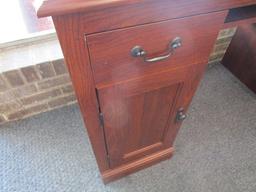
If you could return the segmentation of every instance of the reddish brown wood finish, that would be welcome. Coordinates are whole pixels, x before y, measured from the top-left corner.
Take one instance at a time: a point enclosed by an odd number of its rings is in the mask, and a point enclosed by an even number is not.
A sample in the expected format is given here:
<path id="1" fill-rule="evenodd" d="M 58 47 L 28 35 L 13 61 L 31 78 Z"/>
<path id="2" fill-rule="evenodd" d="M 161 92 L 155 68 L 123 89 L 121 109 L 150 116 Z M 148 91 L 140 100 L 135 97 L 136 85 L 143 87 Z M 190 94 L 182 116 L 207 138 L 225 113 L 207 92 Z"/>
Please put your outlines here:
<path id="1" fill-rule="evenodd" d="M 252 5 L 250 6 L 242 7 L 238 8 L 230 9 L 228 14 L 225 20 L 225 23 L 230 22 L 234 22 L 240 20 L 252 18 L 252 17 L 256 17 L 256 5 Z"/>
<path id="2" fill-rule="evenodd" d="M 102 173 L 102 176 L 104 183 L 108 183 L 110 182 L 118 179 L 132 173 L 148 167 L 160 162 L 161 161 L 168 159 L 172 156 L 174 151 L 173 148 L 169 148 L 169 149 L 164 150 L 153 154 L 137 160 L 129 164 L 125 164 L 119 167 L 114 169 L 110 169 L 107 171 Z"/>
<path id="3" fill-rule="evenodd" d="M 118 167 L 114 168 L 110 168 L 106 171 L 102 173 L 102 177 L 105 183 L 112 181 L 144 168 L 171 157 L 174 151 L 173 147 L 168 148 L 164 149 L 164 145 L 159 152 L 151 154 L 145 154 L 143 158 L 126 163 Z M 178 69 L 181 71 L 189 71 L 189 75 L 186 76 L 186 81 L 185 79 L 178 98 L 176 102 L 175 101 L 176 106 L 174 108 L 173 112 L 182 107 L 186 110 L 191 102 L 199 83 L 205 70 L 206 64 L 200 64 L 196 65 L 188 66 L 182 69 Z M 168 125 L 167 130 L 164 136 L 171 142 L 165 146 L 172 146 L 181 124 L 182 123 L 175 120 L 176 114 L 175 115 L 170 115 L 167 123 Z M 155 146 L 157 147 L 157 143 Z M 174 73 L 175 69 L 173 72 Z"/>
<path id="4" fill-rule="evenodd" d="M 247 25 L 241 26 L 238 28 L 236 33 L 223 59 L 222 64 L 227 68 L 237 77 L 250 89 L 256 93 L 256 24 L 252 25 Z"/>
<path id="5" fill-rule="evenodd" d="M 162 71 L 181 66 L 202 63 L 207 63 L 209 54 L 216 39 L 216 35 L 227 12 L 225 11 L 216 13 L 171 20 L 153 24 L 143 25 L 136 27 L 97 34 L 88 36 L 87 40 L 89 49 L 91 54 L 91 61 L 96 84 L 119 81 L 133 78 L 142 74 L 151 73 L 155 71 Z M 135 58 L 131 56 L 131 49 L 137 45 L 143 47 L 151 58 L 165 53 L 169 44 L 175 37 L 180 37 L 182 40 L 182 46 L 176 50 L 170 58 L 162 62 L 150 63 L 145 63 L 142 58 Z M 198 31 L 200 28 L 200 34 Z"/>
<path id="6" fill-rule="evenodd" d="M 238 20 L 233 22 L 224 23 L 222 29 L 234 28 L 235 27 L 245 25 L 249 25 L 253 23 L 256 23 L 256 17 L 253 17 L 251 18 Z"/>
<path id="7" fill-rule="evenodd" d="M 180 124 L 176 124 L 173 126 L 175 116 L 177 110 L 177 106 L 167 105 L 165 111 L 156 106 L 162 113 L 167 113 L 166 110 L 175 115 L 163 115 L 163 117 L 167 120 L 169 116 L 172 121 L 168 122 L 168 126 L 171 122 L 172 126 L 167 129 L 168 137 L 164 139 L 164 144 L 160 144 L 162 142 L 159 138 L 149 138 L 146 133 L 143 139 L 152 140 L 153 147 L 150 150 L 150 145 L 146 150 L 137 152 L 130 149 L 131 153 L 124 155 L 125 160 L 121 163 L 125 165 L 112 170 L 109 166 L 107 169 L 108 163 L 106 159 L 105 143 L 99 142 L 104 140 L 103 130 L 99 128 L 98 121 L 98 113 L 96 105 L 91 101 L 95 101 L 94 90 L 89 91 L 95 87 L 94 82 L 90 79 L 92 74 L 89 68 L 87 51 L 83 44 L 83 41 L 79 38 L 83 37 L 82 32 L 74 30 L 74 28 L 79 29 L 79 27 L 74 23 L 79 23 L 79 19 L 75 16 L 66 18 L 60 17 L 53 18 L 55 23 L 59 38 L 62 43 L 62 47 L 78 97 L 80 105 L 85 118 L 87 127 L 98 162 L 100 169 L 103 173 L 103 177 L 105 181 L 109 181 L 113 179 L 129 173 L 137 167 L 145 167 L 166 157 L 171 155 L 171 151 L 167 156 L 156 156 L 158 157 L 147 162 L 148 157 L 143 161 L 145 155 L 153 154 L 155 152 L 170 148 Z M 170 102 L 175 102 L 175 99 L 171 99 L 172 97 L 177 95 L 178 88 L 181 84 L 183 78 L 183 83 L 186 82 L 186 87 L 193 87 L 194 91 L 197 84 L 191 85 L 189 84 L 193 82 L 190 75 L 198 74 L 197 70 L 186 68 L 179 73 L 175 70 L 169 74 L 171 79 L 167 78 L 168 82 L 173 82 L 174 85 L 170 87 Z M 141 82 L 147 83 L 149 87 L 153 85 L 149 83 L 153 83 L 156 78 L 158 82 L 163 83 L 161 80 L 162 74 L 158 77 L 150 76 L 146 77 L 153 80 L 150 81 L 142 78 Z M 181 93 L 185 96 L 182 98 L 189 97 L 190 101 L 194 93 L 187 88 L 179 91 L 183 92 L 189 90 L 190 94 Z M 180 96 L 178 102 L 180 107 L 184 106 L 186 109 L 187 104 Z M 148 97 L 154 97 L 148 100 L 159 102 L 154 94 Z M 143 86 L 137 88 L 137 92 L 141 89 L 142 92 Z M 215 35 L 213 39 L 217 36 L 217 29 L 215 29 Z M 103 87 L 98 87 L 100 94 Z M 163 94 L 166 90 L 168 93 L 168 88 L 162 90 Z M 72 31 L 68 28 L 72 23 Z M 162 129 L 166 128 L 166 124 L 162 125 Z M 208 52 L 204 52 L 204 54 L 208 55 L 210 51 L 209 49 Z M 139 159 L 142 158 L 138 163 L 135 159 Z M 160 92 L 155 92 L 156 95 L 162 93 Z M 164 130 L 158 129 L 163 134 Z M 172 78 L 179 78 L 175 81 Z M 167 97 L 168 99 L 168 94 L 162 96 Z M 154 125 L 152 133 L 156 127 Z M 163 86 L 165 85 L 158 84 L 158 86 Z M 151 107 L 149 104 L 145 107 Z M 113 165 L 122 165 L 119 163 Z M 126 167 L 131 167 L 131 170 L 130 170 Z M 89 113 L 89 117 L 85 115 Z M 99 100 L 104 102 L 104 99 Z M 97 125 L 92 125 L 93 122 Z M 128 148 L 133 147 L 128 145 Z M 132 160 L 135 161 L 129 164 Z M 189 78 L 187 81 L 185 77 Z M 129 82 L 123 84 L 127 85 Z M 154 90 L 156 88 L 150 87 Z M 157 141 L 153 143 L 154 139 Z M 194 72 L 189 75 L 193 70 Z M 138 84 L 134 83 L 137 87 Z M 175 129 L 171 130 L 174 126 Z M 75 35 L 78 38 L 74 38 Z M 180 78 L 180 84 L 178 84 Z M 185 74 L 184 70 L 187 71 Z M 199 79 L 197 79 L 198 83 Z"/>
<path id="8" fill-rule="evenodd" d="M 38 16 L 58 15 L 67 14 L 73 12 L 79 12 L 85 25 L 82 25 L 85 34 L 88 34 L 116 29 L 124 28 L 132 26 L 155 22 L 195 15 L 226 10 L 237 7 L 256 4 L 256 0 L 192 0 L 180 0 L 174 3 L 173 0 L 114 0 L 102 0 L 98 1 L 92 0 L 91 1 L 79 0 L 75 2 L 71 0 L 51 0 L 45 2 L 39 10 L 38 12 Z"/>
<path id="9" fill-rule="evenodd" d="M 70 74 L 80 107 L 85 123 L 92 145 L 99 167 L 100 171 L 103 172 L 109 168 L 106 149 L 103 129 L 100 125 L 98 117 L 99 112 L 98 107 L 95 90 L 95 86 L 90 65 L 89 59 L 88 50 L 85 43 L 86 39 L 84 37 L 83 32 L 79 26 L 81 25 L 79 15 L 71 15 L 67 16 L 59 17 L 54 17 L 53 19 L 61 45 L 62 49 Z"/>
<path id="10" fill-rule="evenodd" d="M 256 4 L 256 0 L 224 0 L 226 1 L 220 0 L 180 0 L 174 3 L 173 0 L 144 0 L 137 4 L 111 8 L 98 10 L 99 11 L 85 12 L 81 13 L 82 20 L 87 24 L 83 26 L 85 34 L 90 34 L 98 32 L 106 31 L 134 26 L 138 25 L 163 21 L 171 19 L 191 16 L 220 11 L 229 10 L 230 8 Z"/>
<path id="11" fill-rule="evenodd" d="M 48 0 L 41 8 L 38 13 L 39 16 L 54 15 L 53 19 L 72 80 L 86 126 L 103 180 L 107 182 L 114 180 L 170 157 L 174 150 L 172 146 L 181 124 L 175 120 L 177 111 L 180 107 L 187 110 L 202 76 L 207 62 L 207 58 L 219 30 L 222 26 L 228 9 L 241 6 L 256 4 L 256 0 L 181 0 L 177 1 L 171 0 L 79 0 Z M 153 56 L 164 50 L 171 39 L 180 35 L 183 39 L 183 47 L 177 50 L 172 57 L 165 61 L 148 65 L 142 62 L 141 58 L 131 58 L 130 49 L 137 44 L 142 46 Z M 103 126 L 100 122 L 99 115 L 103 112 L 104 119 Z M 206 14 L 201 16 L 194 15 Z M 175 18 L 181 18 L 170 21 Z"/>
<path id="12" fill-rule="evenodd" d="M 178 69 L 149 75 L 140 77 L 126 81 L 98 88 L 101 109 L 104 114 L 104 125 L 106 136 L 106 140 L 110 158 L 110 165 L 112 169 L 123 164 L 134 161 L 155 152 L 170 148 L 174 138 L 166 138 L 167 133 L 173 131 L 172 126 L 168 125 L 168 120 L 174 116 L 176 116 L 177 108 L 176 104 L 180 98 L 181 99 L 180 95 L 186 83 L 191 70 L 190 67 L 187 67 Z M 177 123 L 175 119 L 171 124 Z"/>
<path id="13" fill-rule="evenodd" d="M 252 5 L 244 7 L 236 8 L 229 10 L 229 12 L 227 16 L 224 24 L 224 28 L 235 27 L 241 25 L 250 24 L 252 23 L 256 23 L 256 5 Z"/>
<path id="14" fill-rule="evenodd" d="M 85 12 L 88 11 L 95 11 L 103 9 L 110 8 L 127 5 L 132 4 L 134 4 L 143 1 L 141 0 L 128 0 L 130 1 L 124 0 L 74 0 L 50 0 L 52 1 L 47 0 L 43 0 L 42 5 L 41 5 L 39 10 L 38 11 L 38 16 L 41 17 L 50 16 L 63 15 L 73 13 L 77 13 L 81 11 Z"/>
<path id="15" fill-rule="evenodd" d="M 85 12 L 92 12 L 109 10 L 113 11 L 112 8 L 127 8 L 132 7 L 134 8 L 139 7 L 140 10 L 143 5 L 147 9 L 151 7 L 155 8 L 155 11 L 159 14 L 158 17 L 164 14 L 167 15 L 171 15 L 175 16 L 182 17 L 194 14 L 199 14 L 219 11 L 226 10 L 231 8 L 238 7 L 255 4 L 256 2 L 255 0 L 180 0 L 178 1 L 170 0 L 110 0 L 50 0 L 44 0 L 38 12 L 38 16 L 41 17 L 49 16 L 64 15 L 72 13 Z M 166 7 L 170 8 L 169 9 L 168 13 L 160 13 L 167 11 Z M 127 10 L 127 14 L 135 13 Z M 160 7 L 165 8 L 161 11 Z M 145 12 L 141 9 L 140 12 Z M 138 10 L 137 8 L 133 10 Z M 145 10 L 148 12 L 150 10 Z"/>

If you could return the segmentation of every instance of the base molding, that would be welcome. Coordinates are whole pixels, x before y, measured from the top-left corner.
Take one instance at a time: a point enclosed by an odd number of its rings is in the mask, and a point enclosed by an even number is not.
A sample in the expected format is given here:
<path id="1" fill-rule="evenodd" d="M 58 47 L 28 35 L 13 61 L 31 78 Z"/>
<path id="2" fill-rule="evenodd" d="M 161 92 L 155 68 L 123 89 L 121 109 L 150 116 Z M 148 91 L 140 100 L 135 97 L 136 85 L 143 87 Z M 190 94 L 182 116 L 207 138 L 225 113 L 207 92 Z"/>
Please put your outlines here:
<path id="1" fill-rule="evenodd" d="M 145 157 L 141 159 L 131 163 L 123 165 L 119 167 L 112 169 L 106 171 L 102 173 L 102 178 L 105 184 L 110 182 L 121 178 L 125 176 L 138 171 L 145 168 L 153 165 L 161 161 L 171 158 L 172 154 L 173 156 L 174 148 L 169 148 L 164 150 Z"/>

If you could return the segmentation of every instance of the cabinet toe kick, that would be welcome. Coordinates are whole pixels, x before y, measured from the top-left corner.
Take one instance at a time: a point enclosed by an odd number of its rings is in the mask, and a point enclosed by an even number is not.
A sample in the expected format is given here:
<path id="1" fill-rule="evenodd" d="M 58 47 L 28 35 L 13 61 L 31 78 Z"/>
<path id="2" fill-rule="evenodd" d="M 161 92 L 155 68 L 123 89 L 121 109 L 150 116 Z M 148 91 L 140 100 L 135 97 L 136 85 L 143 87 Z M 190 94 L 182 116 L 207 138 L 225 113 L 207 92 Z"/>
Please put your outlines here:
<path id="1" fill-rule="evenodd" d="M 138 160 L 121 166 L 114 169 L 112 169 L 102 173 L 102 178 L 105 184 L 109 183 L 110 182 L 121 178 L 125 176 L 133 173 L 139 170 L 149 167 L 162 161 L 167 159 L 171 158 L 174 152 L 174 148 L 170 148 L 145 157 Z"/>

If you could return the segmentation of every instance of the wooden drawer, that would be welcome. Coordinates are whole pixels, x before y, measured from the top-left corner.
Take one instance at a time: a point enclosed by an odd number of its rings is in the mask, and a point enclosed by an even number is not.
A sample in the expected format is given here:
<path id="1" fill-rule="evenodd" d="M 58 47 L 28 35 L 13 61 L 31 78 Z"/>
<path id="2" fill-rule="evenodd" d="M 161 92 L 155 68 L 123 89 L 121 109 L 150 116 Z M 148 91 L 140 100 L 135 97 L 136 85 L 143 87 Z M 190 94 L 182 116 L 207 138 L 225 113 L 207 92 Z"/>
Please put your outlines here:
<path id="1" fill-rule="evenodd" d="M 218 13 L 205 14 L 203 15 L 166 21 L 162 22 L 134 27 L 96 34 L 93 34 L 86 37 L 90 55 L 91 63 L 96 84 L 114 82 L 125 80 L 150 73 L 186 65 L 201 63 L 207 63 L 210 51 L 211 51 L 223 18 L 226 12 L 216 12 Z M 151 63 L 145 62 L 142 57 L 133 57 L 131 54 L 131 50 L 136 46 L 142 47 L 147 53 L 147 59 L 148 59 L 168 54 L 168 45 L 177 37 L 181 38 L 182 43 L 181 47 L 175 49 L 170 57 L 161 61 Z"/>

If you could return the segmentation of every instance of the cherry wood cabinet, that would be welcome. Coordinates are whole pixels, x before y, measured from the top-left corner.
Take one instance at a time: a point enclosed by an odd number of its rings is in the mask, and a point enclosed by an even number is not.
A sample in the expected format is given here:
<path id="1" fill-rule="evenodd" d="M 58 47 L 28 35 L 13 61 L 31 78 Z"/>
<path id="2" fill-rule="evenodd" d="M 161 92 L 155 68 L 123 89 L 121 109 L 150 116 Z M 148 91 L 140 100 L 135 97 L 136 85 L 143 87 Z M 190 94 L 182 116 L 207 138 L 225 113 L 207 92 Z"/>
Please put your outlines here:
<path id="1" fill-rule="evenodd" d="M 222 64 L 228 69 L 242 82 L 250 89 L 255 93 L 256 93 L 256 24 L 251 24 L 253 25 L 247 25 L 238 27 L 235 35 L 231 42 L 231 43 L 222 61 Z M 256 8 L 255 10 L 255 15 L 256 13 Z"/>
<path id="2" fill-rule="evenodd" d="M 168 0 L 107 0 L 93 1 L 79 0 L 75 1 L 69 0 L 49 0 L 44 2 L 38 12 L 39 16 L 52 16 L 79 103 L 80 107 L 102 177 L 105 183 L 111 181 L 171 157 L 174 151 L 173 145 L 180 126 L 185 119 L 187 110 L 203 74 L 216 38 L 220 29 L 226 26 L 234 25 L 238 20 L 224 19 L 237 12 L 247 12 L 241 6 L 252 6 L 256 4 L 256 0 L 182 0 L 178 1 Z M 254 13 L 244 19 L 252 21 Z"/>

